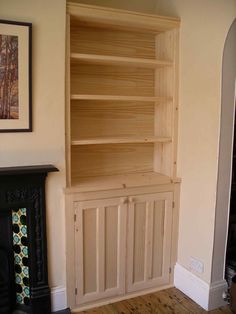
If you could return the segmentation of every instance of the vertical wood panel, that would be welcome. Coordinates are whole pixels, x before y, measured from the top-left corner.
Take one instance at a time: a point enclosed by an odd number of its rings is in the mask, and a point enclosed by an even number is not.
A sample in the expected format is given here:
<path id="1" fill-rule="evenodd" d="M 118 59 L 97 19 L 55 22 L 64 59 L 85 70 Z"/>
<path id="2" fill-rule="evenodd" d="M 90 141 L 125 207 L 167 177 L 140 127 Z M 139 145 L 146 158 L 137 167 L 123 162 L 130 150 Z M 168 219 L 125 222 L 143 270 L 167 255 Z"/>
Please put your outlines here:
<path id="1" fill-rule="evenodd" d="M 67 171 L 66 174 L 67 186 L 70 187 L 71 185 L 71 147 L 70 143 L 71 139 L 71 134 L 70 113 L 71 106 L 70 101 L 70 16 L 71 15 L 67 14 L 66 27 L 66 90 L 65 88 L 66 94 L 66 99 L 65 118 L 66 126 L 65 130 L 66 134 L 66 167 Z"/>
<path id="2" fill-rule="evenodd" d="M 78 292 L 76 299 L 76 304 L 81 304 L 100 299 L 124 293 L 125 289 L 125 261 L 126 227 L 126 217 L 127 205 L 118 198 L 112 198 L 110 199 L 78 202 L 77 217 L 75 225 L 76 267 L 76 285 Z"/>
<path id="3" fill-rule="evenodd" d="M 127 252 L 128 256 L 127 261 L 127 288 L 129 292 L 141 290 L 169 283 L 170 275 L 169 270 L 170 266 L 171 246 L 172 212 L 172 193 L 165 193 L 149 194 L 130 197 L 134 200 L 129 204 L 128 223 L 128 237 Z"/>
<path id="4" fill-rule="evenodd" d="M 75 263 L 76 283 L 76 287 L 78 290 L 78 296 L 80 296 L 84 295 L 84 239 L 83 232 L 84 234 L 83 225 L 83 211 L 81 207 L 77 204 L 76 214 L 75 231 Z"/>
<path id="5" fill-rule="evenodd" d="M 176 159 L 174 155 L 174 148 L 176 144 L 177 139 L 174 133 L 177 131 L 174 127 L 175 107 L 174 101 L 168 103 L 162 104 L 156 104 L 155 109 L 155 136 L 169 136 L 173 139 L 172 143 L 168 143 L 167 145 L 155 144 L 154 149 L 154 171 L 165 174 L 166 175 L 172 177 L 174 176 L 174 167 Z M 163 58 L 170 61 L 173 61 L 174 65 L 173 67 L 168 67 L 157 69 L 155 71 L 155 96 L 169 96 L 174 97 L 175 95 L 176 84 L 175 83 L 176 79 L 175 72 L 175 64 L 176 60 L 174 51 L 175 45 L 175 31 L 170 31 L 156 35 L 156 58 Z"/>
<path id="6" fill-rule="evenodd" d="M 145 202 L 135 203 L 134 218 L 134 262 L 133 260 L 134 266 L 133 281 L 134 283 L 145 280 L 144 279 L 144 272 L 145 250 L 145 243 L 146 227 L 145 229 L 146 223 L 146 204 Z"/>
<path id="7" fill-rule="evenodd" d="M 164 204 L 165 206 L 164 201 L 155 201 L 154 203 L 154 207 L 153 226 L 154 224 L 153 233 L 153 248 L 152 269 L 152 278 L 156 278 L 161 276 L 162 274 L 163 258 L 163 250 L 164 230 Z"/>
<path id="8" fill-rule="evenodd" d="M 146 212 L 146 228 L 145 247 L 145 274 L 144 279 L 147 280 L 151 279 L 152 277 L 152 266 L 153 246 L 153 231 L 154 227 L 153 218 L 154 211 L 153 213 L 154 207 L 154 202 L 152 201 L 148 202 L 147 201 Z"/>
<path id="9" fill-rule="evenodd" d="M 96 229 L 97 231 L 96 238 L 97 258 L 97 277 L 98 289 L 97 289 L 99 293 L 103 293 L 105 289 L 105 279 L 104 281 L 105 275 L 105 209 L 104 207 L 101 207 L 97 208 L 97 225 Z"/>
<path id="10" fill-rule="evenodd" d="M 84 260 L 83 258 L 84 279 L 83 277 L 84 283 L 84 292 L 85 294 L 97 291 L 98 270 L 97 268 L 98 258 L 98 252 L 99 252 L 97 244 L 96 237 L 98 231 L 97 220 L 97 209 L 91 208 L 93 209 L 87 209 L 83 211 L 83 252 Z"/>
<path id="11" fill-rule="evenodd" d="M 118 210 L 117 206 L 108 206 L 105 210 L 105 239 L 106 243 L 105 244 L 105 289 L 113 288 L 117 286 L 117 278 L 118 272 L 117 274 L 118 268 L 117 270 L 118 264 L 117 266 L 118 252 Z"/>

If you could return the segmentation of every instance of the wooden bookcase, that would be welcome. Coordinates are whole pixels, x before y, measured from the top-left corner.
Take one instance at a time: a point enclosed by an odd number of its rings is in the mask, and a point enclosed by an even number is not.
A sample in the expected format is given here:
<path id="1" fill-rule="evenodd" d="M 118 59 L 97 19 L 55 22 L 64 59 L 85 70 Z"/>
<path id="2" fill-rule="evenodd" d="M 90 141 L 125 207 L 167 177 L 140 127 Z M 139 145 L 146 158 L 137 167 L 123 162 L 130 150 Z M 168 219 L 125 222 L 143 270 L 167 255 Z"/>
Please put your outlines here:
<path id="1" fill-rule="evenodd" d="M 176 175 L 178 98 L 178 32 L 180 23 L 179 19 L 73 3 L 67 3 L 67 86 L 66 129 L 67 165 L 66 214 L 67 234 L 67 279 L 68 303 L 73 308 L 90 305 L 99 300 L 106 300 L 119 296 L 128 297 L 141 290 L 166 286 L 171 283 L 170 269 L 175 264 L 178 212 L 179 180 Z"/>
<path id="2" fill-rule="evenodd" d="M 140 180 L 158 182 L 166 175 L 166 180 L 176 178 L 176 152 L 177 130 L 178 92 L 177 72 L 178 68 L 178 31 L 179 23 L 178 19 L 155 16 L 150 16 L 134 13 L 75 4 L 70 3 L 68 7 L 68 54 L 67 117 L 67 187 L 87 188 L 97 183 L 104 188 L 109 187 L 111 181 L 117 182 L 117 187 L 121 184 L 128 185 L 132 181 Z"/>

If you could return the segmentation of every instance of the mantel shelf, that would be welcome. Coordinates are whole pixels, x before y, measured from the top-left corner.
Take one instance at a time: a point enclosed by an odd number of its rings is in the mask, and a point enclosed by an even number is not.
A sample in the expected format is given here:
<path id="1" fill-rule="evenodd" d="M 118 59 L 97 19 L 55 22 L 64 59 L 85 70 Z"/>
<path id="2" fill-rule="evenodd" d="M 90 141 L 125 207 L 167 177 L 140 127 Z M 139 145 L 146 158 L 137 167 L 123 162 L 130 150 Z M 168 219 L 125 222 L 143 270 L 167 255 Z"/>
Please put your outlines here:
<path id="1" fill-rule="evenodd" d="M 166 102 L 171 101 L 174 99 L 171 97 L 166 97 L 156 96 L 152 97 L 146 96 L 130 96 L 110 95 L 97 95 L 79 94 L 72 94 L 71 96 L 71 100 L 101 100 L 107 101 L 128 101 L 147 102 Z"/>
<path id="2" fill-rule="evenodd" d="M 111 65 L 132 66 L 144 68 L 154 68 L 166 66 L 172 66 L 173 64 L 172 62 L 163 60 L 159 60 L 140 58 L 121 57 L 117 56 L 97 55 L 93 54 L 71 53 L 71 60 L 72 62 L 76 62 L 92 64 Z"/>
<path id="3" fill-rule="evenodd" d="M 79 145 L 85 145 L 104 144 L 111 144 L 130 143 L 165 143 L 170 142 L 173 140 L 169 137 L 159 137 L 155 136 L 139 137 L 135 137 L 131 136 L 133 137 L 118 137 L 96 138 L 92 138 L 77 140 L 72 140 L 70 144 L 74 146 Z"/>
<path id="4" fill-rule="evenodd" d="M 55 166 L 51 165 L 33 165 L 29 166 L 24 166 L 6 167 L 0 167 L 0 176 L 21 175 L 38 174 L 42 173 L 55 172 L 59 171 Z"/>

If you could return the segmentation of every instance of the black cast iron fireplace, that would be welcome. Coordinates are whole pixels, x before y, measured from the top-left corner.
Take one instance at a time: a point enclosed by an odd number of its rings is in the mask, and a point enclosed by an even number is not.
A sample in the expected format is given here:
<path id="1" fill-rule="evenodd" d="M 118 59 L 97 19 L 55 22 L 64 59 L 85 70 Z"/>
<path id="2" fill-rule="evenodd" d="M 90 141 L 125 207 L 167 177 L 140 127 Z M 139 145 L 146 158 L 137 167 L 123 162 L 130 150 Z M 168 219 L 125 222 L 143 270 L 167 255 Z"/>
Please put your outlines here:
<path id="1" fill-rule="evenodd" d="M 42 314 L 51 314 L 50 290 L 48 284 L 47 259 L 46 222 L 45 193 L 45 180 L 48 172 L 58 171 L 59 170 L 50 164 L 45 166 L 32 166 L 20 167 L 0 168 L 0 314 L 7 314 L 21 312 L 21 313 Z"/>

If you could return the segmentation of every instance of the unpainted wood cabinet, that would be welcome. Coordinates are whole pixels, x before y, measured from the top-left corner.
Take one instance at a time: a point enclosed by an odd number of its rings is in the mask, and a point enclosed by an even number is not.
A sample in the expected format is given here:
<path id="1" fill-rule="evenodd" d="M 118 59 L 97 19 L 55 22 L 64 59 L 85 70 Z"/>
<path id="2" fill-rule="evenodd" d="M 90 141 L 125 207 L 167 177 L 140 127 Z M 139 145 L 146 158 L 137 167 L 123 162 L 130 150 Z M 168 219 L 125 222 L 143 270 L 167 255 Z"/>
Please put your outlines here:
<path id="1" fill-rule="evenodd" d="M 130 292 L 156 287 L 170 283 L 171 242 L 172 226 L 173 195 L 170 191 L 166 193 L 161 193 L 133 196 L 129 197 L 128 216 L 127 267 L 127 291 Z"/>
<path id="2" fill-rule="evenodd" d="M 80 304 L 99 299 L 117 295 L 125 293 L 125 261 L 126 239 L 126 228 L 127 206 L 123 198 L 111 198 L 111 199 L 76 202 L 75 207 L 75 213 L 76 217 L 75 226 L 75 253 L 76 275 L 76 286 L 77 290 L 76 303 Z"/>
<path id="3" fill-rule="evenodd" d="M 153 287 L 157 287 L 169 283 L 170 270 L 171 248 L 172 208 L 172 203 L 173 197 L 171 192 L 165 193 L 148 194 L 98 200 L 75 202 L 75 237 L 76 285 L 77 291 L 76 302 L 78 305 L 93 301 Z"/>
<path id="4" fill-rule="evenodd" d="M 173 278 L 170 269 L 174 264 L 176 253 L 176 244 L 178 220 L 178 201 L 173 207 L 172 200 L 178 200 L 180 178 L 177 178 L 178 96 L 178 51 L 180 19 L 175 18 L 80 4 L 74 1 L 67 4 L 66 103 L 66 163 L 67 185 L 65 190 L 66 196 L 66 220 L 67 284 L 68 304 L 71 308 L 80 310 L 102 302 L 111 302 L 119 297 L 126 298 L 171 284 Z"/>

